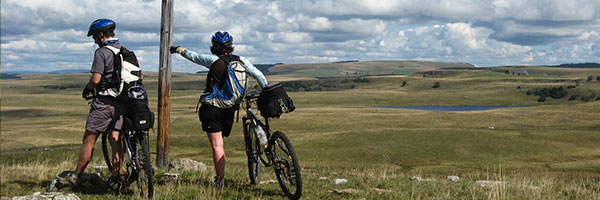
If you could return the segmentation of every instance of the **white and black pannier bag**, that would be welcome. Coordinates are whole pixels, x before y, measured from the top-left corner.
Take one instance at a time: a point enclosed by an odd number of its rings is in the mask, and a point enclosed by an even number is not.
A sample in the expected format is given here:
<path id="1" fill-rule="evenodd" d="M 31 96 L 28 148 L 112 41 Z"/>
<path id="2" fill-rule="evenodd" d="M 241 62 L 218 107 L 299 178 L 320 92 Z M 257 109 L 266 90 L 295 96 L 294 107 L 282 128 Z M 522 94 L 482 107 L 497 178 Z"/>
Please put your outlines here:
<path id="1" fill-rule="evenodd" d="M 133 130 L 148 130 L 153 128 L 154 122 L 154 113 L 150 109 L 148 105 L 148 100 L 146 91 L 143 86 L 139 85 L 130 87 L 127 92 L 128 100 L 126 104 L 126 109 L 125 113 L 126 117 L 131 120 Z"/>
<path id="2" fill-rule="evenodd" d="M 284 113 L 288 113 L 294 111 L 295 107 L 291 98 L 287 94 L 283 86 L 278 82 L 272 82 L 262 89 L 257 102 L 259 111 L 263 117 L 268 118 L 278 118 Z"/>

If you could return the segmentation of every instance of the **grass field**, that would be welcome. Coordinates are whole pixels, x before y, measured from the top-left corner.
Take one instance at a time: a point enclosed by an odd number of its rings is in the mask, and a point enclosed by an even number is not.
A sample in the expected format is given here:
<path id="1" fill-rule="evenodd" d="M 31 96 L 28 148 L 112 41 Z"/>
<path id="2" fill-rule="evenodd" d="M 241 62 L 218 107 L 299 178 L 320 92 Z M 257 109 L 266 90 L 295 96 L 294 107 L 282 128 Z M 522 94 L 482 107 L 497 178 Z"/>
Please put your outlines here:
<path id="1" fill-rule="evenodd" d="M 293 143 L 301 165 L 305 199 L 600 199 L 600 101 L 569 100 L 565 98 L 538 102 L 536 96 L 524 94 L 536 88 L 577 86 L 566 90 L 569 94 L 590 95 L 600 94 L 600 81 L 585 81 L 589 75 L 599 76 L 600 68 L 583 72 L 558 69 L 535 69 L 544 71 L 545 75 L 516 76 L 488 71 L 457 71 L 437 76 L 403 75 L 363 77 L 319 78 L 311 75 L 287 77 L 282 74 L 267 78 L 271 80 L 299 82 L 310 88 L 310 92 L 301 89 L 290 93 L 298 109 L 272 121 L 272 127 L 285 132 Z M 74 169 L 89 106 L 80 96 L 81 86 L 89 79 L 88 74 L 64 75 L 26 75 L 20 80 L 1 80 L 1 131 L 0 186 L 1 196 L 27 195 L 44 189 L 49 180 L 62 171 Z M 155 198 L 160 199 L 283 199 L 278 183 L 249 186 L 241 123 L 234 124 L 234 132 L 225 141 L 227 153 L 227 189 L 215 190 L 209 185 L 214 175 L 209 144 L 194 111 L 198 97 L 204 86 L 203 77 L 177 73 L 173 77 L 171 121 L 171 158 L 191 158 L 209 165 L 206 172 L 183 172 L 181 180 L 171 182 L 162 180 L 161 176 L 167 170 L 157 169 L 155 179 L 158 183 Z M 507 108 L 482 111 L 450 112 L 376 108 L 373 106 L 404 106 L 409 105 L 525 105 L 530 107 Z M 116 196 L 108 192 L 89 187 L 73 190 L 66 188 L 61 191 L 74 192 L 83 199 L 138 198 L 134 196 Z M 156 110 L 157 74 L 147 73 L 145 83 L 151 95 L 151 109 Z M 272 168 L 263 168 L 263 180 L 275 179 Z M 103 165 L 98 145 L 92 166 Z M 333 189 L 356 189 L 354 194 L 335 194 Z M 502 181 L 498 184 L 482 186 L 475 183 L 480 180 Z M 349 182 L 343 185 L 336 185 L 331 182 L 333 178 L 346 178 Z M 460 182 L 446 182 L 446 176 L 459 175 Z M 432 179 L 427 182 L 410 181 L 413 176 Z M 155 152 L 156 134 L 151 134 L 151 150 Z M 432 88 L 435 82 L 440 82 L 440 88 Z"/>

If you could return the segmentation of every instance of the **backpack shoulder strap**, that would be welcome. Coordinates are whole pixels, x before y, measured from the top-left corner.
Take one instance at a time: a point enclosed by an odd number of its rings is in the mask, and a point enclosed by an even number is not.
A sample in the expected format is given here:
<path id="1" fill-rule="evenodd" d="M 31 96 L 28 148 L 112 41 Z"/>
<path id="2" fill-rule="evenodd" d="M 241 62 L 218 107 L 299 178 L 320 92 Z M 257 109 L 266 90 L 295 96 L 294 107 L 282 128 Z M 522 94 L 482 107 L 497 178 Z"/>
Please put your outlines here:
<path id="1" fill-rule="evenodd" d="M 122 49 L 125 47 L 121 46 L 121 48 L 121 49 L 116 48 L 116 47 L 111 46 L 109 45 L 105 45 L 107 46 L 103 46 L 105 47 L 112 51 L 116 56 L 119 52 L 120 53 L 121 50 Z"/>

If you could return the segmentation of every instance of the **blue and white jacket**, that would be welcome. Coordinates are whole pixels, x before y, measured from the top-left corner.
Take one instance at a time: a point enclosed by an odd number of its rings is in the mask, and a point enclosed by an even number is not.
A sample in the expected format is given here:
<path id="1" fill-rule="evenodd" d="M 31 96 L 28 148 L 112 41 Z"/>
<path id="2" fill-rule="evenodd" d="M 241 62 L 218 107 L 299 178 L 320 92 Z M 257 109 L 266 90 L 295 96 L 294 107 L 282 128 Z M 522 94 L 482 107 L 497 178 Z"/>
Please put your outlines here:
<path id="1" fill-rule="evenodd" d="M 190 50 L 186 50 L 185 52 L 181 54 L 183 57 L 197 64 L 210 68 L 214 62 L 220 58 L 218 56 L 211 54 L 200 54 L 196 52 Z M 239 56 L 240 59 L 244 64 L 246 68 L 246 72 L 257 81 L 261 88 L 266 87 L 268 83 L 263 73 L 259 70 L 247 59 L 245 57 Z"/>

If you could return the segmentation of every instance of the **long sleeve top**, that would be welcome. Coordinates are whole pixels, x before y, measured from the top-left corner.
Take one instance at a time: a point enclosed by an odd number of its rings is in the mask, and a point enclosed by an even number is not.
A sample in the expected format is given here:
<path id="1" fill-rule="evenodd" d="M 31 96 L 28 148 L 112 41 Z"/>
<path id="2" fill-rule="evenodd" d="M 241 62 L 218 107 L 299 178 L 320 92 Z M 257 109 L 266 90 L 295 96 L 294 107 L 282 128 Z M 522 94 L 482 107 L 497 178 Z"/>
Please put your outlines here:
<path id="1" fill-rule="evenodd" d="M 219 57 L 215 55 L 211 54 L 200 54 L 191 50 L 187 50 L 181 54 L 183 57 L 197 64 L 210 68 L 213 64 L 213 63 L 219 59 Z M 246 72 L 257 81 L 261 88 L 266 87 L 268 83 L 263 73 L 259 70 L 247 59 L 245 57 L 239 56 L 241 60 L 246 68 Z"/>

